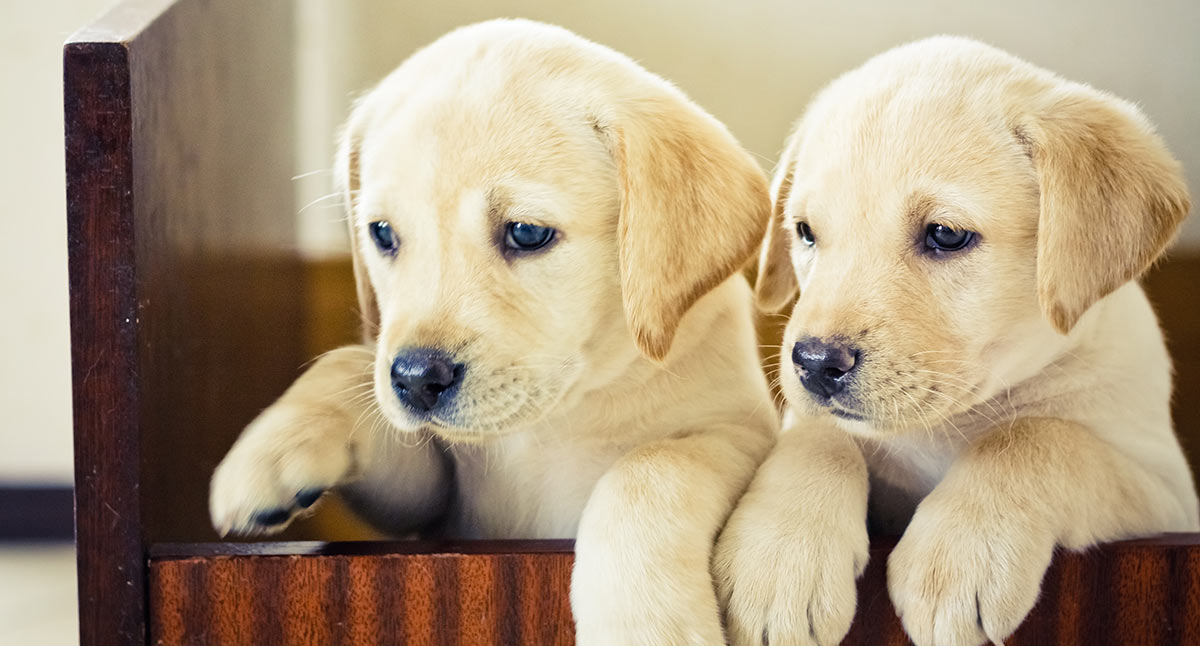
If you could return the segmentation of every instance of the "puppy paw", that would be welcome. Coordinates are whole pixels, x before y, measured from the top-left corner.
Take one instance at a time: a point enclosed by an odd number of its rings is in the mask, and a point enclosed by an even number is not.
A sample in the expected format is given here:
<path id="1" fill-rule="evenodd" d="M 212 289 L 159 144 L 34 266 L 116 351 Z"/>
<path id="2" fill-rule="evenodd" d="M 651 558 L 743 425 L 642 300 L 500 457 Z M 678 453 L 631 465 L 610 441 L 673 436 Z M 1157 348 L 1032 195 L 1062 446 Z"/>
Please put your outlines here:
<path id="1" fill-rule="evenodd" d="M 247 536 L 272 534 L 283 530 L 292 520 L 313 508 L 324 493 L 342 481 L 352 469 L 353 457 L 350 448 L 344 441 L 344 434 L 313 432 L 313 425 L 322 423 L 312 415 L 284 407 L 273 407 L 266 411 L 248 427 L 214 472 L 210 488 L 210 514 L 214 529 L 222 536 L 233 534 Z"/>
<path id="2" fill-rule="evenodd" d="M 856 604 L 856 579 L 863 573 L 870 552 L 865 518 L 854 514 L 811 514 L 782 513 L 766 500 L 745 499 L 731 517 L 717 544 L 713 562 L 714 577 L 725 618 L 728 638 L 731 646 L 831 645 L 840 643 L 852 625 Z"/>
<path id="3" fill-rule="evenodd" d="M 928 499 L 919 507 L 903 537 L 891 555 L 888 564 L 888 586 L 892 601 L 909 637 L 919 646 L 973 646 L 987 642 L 999 644 L 1019 627 L 1037 600 L 1042 578 L 1050 563 L 1056 541 L 1050 532 L 1036 528 L 1015 513 L 1008 519 L 976 503 Z"/>

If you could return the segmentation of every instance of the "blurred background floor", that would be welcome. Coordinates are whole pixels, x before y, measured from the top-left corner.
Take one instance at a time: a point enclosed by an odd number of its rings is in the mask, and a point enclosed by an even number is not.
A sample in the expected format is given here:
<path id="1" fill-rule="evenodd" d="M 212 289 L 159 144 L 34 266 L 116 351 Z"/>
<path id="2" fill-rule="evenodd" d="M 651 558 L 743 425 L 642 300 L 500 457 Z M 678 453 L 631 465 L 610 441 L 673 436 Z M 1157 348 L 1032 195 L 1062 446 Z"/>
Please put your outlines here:
<path id="1" fill-rule="evenodd" d="M 15 646 L 65 646 L 78 644 L 78 628 L 75 558 L 73 545 L 57 543 L 29 544 L 0 543 L 0 644 Z"/>

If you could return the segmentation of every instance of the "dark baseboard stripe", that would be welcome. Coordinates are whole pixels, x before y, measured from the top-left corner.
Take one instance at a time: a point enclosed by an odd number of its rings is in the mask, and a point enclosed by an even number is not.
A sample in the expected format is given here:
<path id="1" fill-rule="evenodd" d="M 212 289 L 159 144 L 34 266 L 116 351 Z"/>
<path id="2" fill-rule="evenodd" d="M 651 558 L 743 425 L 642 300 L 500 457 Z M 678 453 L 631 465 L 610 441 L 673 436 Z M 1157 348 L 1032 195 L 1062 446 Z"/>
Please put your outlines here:
<path id="1" fill-rule="evenodd" d="M 0 485 L 0 542 L 59 541 L 72 541 L 74 537 L 74 501 L 72 487 L 64 485 L 27 486 L 4 483 Z"/>

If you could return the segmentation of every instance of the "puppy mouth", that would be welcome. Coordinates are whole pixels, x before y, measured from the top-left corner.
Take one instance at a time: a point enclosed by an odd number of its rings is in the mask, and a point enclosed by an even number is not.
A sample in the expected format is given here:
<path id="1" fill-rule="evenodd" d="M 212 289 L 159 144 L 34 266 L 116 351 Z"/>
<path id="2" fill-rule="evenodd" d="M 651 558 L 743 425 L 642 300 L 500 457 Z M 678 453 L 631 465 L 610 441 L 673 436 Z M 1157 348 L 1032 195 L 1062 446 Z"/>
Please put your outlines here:
<path id="1" fill-rule="evenodd" d="M 445 411 L 436 411 L 421 419 L 424 429 L 449 443 L 479 444 L 516 433 L 542 419 L 554 406 L 561 394 L 557 389 L 534 388 L 530 389 L 519 389 L 518 393 L 512 394 L 503 406 L 494 401 L 470 401 Z M 490 394 L 494 397 L 498 391 L 493 390 Z"/>
<path id="2" fill-rule="evenodd" d="M 435 419 L 427 420 L 424 429 L 428 432 L 447 444 L 472 445 L 481 445 L 500 437 L 510 434 L 511 431 L 503 429 L 488 431 L 479 431 L 461 428 L 457 426 L 446 424 Z"/>
<path id="3" fill-rule="evenodd" d="M 862 411 L 858 397 L 848 393 L 840 393 L 828 396 L 823 396 L 806 390 L 806 397 L 822 411 L 838 418 L 852 421 L 863 422 L 868 421 L 868 414 Z"/>
<path id="4" fill-rule="evenodd" d="M 840 419 L 856 422 L 869 422 L 871 417 L 858 406 L 854 405 L 859 403 L 857 397 L 848 393 L 840 393 L 827 396 L 823 396 L 803 387 L 800 383 L 796 383 L 794 391 L 789 383 L 784 389 L 788 399 L 795 405 L 800 405 L 805 401 L 809 402 L 808 410 L 822 414 L 827 414 Z"/>
<path id="5" fill-rule="evenodd" d="M 835 417 L 852 421 L 857 421 L 864 422 L 868 420 L 864 415 L 836 406 L 829 407 L 828 412 Z"/>

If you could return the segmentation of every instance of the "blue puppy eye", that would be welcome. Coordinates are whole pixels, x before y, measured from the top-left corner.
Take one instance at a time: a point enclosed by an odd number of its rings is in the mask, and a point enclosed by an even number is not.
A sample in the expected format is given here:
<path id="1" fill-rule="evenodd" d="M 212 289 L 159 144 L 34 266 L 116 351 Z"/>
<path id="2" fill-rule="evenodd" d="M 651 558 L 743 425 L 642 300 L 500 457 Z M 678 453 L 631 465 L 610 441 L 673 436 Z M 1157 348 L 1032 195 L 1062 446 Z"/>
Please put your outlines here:
<path id="1" fill-rule="evenodd" d="M 522 251 L 530 251 L 545 247 L 554 237 L 555 229 L 521 222 L 509 222 L 506 226 L 505 244 L 509 248 Z"/>
<path id="2" fill-rule="evenodd" d="M 390 224 L 385 221 L 374 221 L 369 224 L 369 232 L 373 241 L 379 250 L 386 255 L 395 255 L 399 245 L 399 242 Z"/>
<path id="3" fill-rule="evenodd" d="M 955 229 L 941 224 L 931 223 L 926 227 L 925 246 L 933 251 L 950 252 L 961 250 L 968 246 L 973 240 L 976 234 L 972 231 Z"/>
<path id="4" fill-rule="evenodd" d="M 797 232 L 799 237 L 803 243 L 809 246 L 813 246 L 815 243 L 815 237 L 809 224 L 803 221 L 797 223 Z"/>

